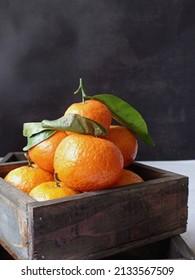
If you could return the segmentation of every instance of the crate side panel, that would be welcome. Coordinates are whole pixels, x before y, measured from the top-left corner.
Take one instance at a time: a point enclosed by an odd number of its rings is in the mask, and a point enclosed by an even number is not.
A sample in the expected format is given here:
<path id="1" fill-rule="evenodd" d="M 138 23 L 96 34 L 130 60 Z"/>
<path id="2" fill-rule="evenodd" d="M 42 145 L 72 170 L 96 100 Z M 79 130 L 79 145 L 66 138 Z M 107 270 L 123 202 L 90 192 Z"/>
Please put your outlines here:
<path id="1" fill-rule="evenodd" d="M 11 202 L 0 195 L 0 219 L 1 223 L 0 228 L 0 240 L 2 240 L 10 249 L 13 253 L 19 257 L 17 258 L 27 259 L 28 257 L 27 246 L 27 226 L 25 217 L 24 213 L 12 204 L 10 203 Z"/>
<path id="2" fill-rule="evenodd" d="M 145 181 L 155 179 L 162 178 L 166 178 L 170 176 L 179 175 L 181 174 L 176 174 L 176 173 L 165 170 L 158 168 L 150 166 L 148 166 L 144 164 L 138 162 L 134 162 L 134 163 L 129 165 L 127 168 L 133 171 L 141 176 Z M 181 176 L 183 176 L 182 174 Z"/>
<path id="3" fill-rule="evenodd" d="M 129 187 L 125 187 L 106 192 L 101 192 L 86 198 L 76 199 L 64 201 L 60 203 L 43 205 L 39 207 L 34 207 L 32 211 L 33 221 L 34 250 L 32 258 L 37 259 L 75 259 L 88 258 L 92 253 L 95 259 L 95 253 L 99 254 L 102 251 L 126 244 L 149 238 L 168 232 L 182 232 L 186 231 L 187 215 L 188 181 L 185 177 L 176 176 L 175 179 L 165 178 L 142 183 L 138 186 L 133 185 Z"/>
<path id="4" fill-rule="evenodd" d="M 32 199 L 15 188 L 0 178 L 0 242 L 5 248 L 9 248 L 9 250 L 16 258 L 23 259 L 28 259 L 28 225 L 26 208 L 26 204 L 32 200 Z"/>
<path id="5" fill-rule="evenodd" d="M 111 248 L 112 249 L 105 250 L 101 252 L 93 254 L 87 256 L 87 259 L 95 259 L 93 258 L 100 259 L 106 258 L 113 259 L 115 255 L 121 254 L 119 255 L 124 254 L 124 256 L 133 250 L 138 250 L 136 249 L 142 248 L 148 245 L 153 244 L 156 242 L 162 241 L 166 239 L 170 239 L 174 236 L 176 236 L 180 234 L 185 229 L 179 228 L 175 230 L 171 230 L 170 232 L 167 231 L 161 234 L 149 237 L 135 241 L 127 243 L 128 244 L 123 244 L 119 246 Z M 85 259 L 85 256 L 82 258 L 80 259 Z M 162 251 L 158 253 L 160 254 L 163 252 Z M 166 257 L 168 258 L 171 256 L 170 255 Z M 166 250 L 168 249 L 167 247 Z"/>
<path id="6" fill-rule="evenodd" d="M 10 152 L 11 153 L 6 154 L 1 161 L 1 163 L 4 163 L 10 161 L 10 159 L 14 158 L 14 153 Z"/>
<path id="7" fill-rule="evenodd" d="M 0 163 L 0 177 L 3 178 L 7 175 L 7 173 L 14 169 L 22 166 L 27 164 L 27 161 L 17 161 L 19 162 L 15 162 L 9 163 L 10 162 Z"/>
<path id="8" fill-rule="evenodd" d="M 151 260 L 158 259 L 156 260 L 163 259 L 182 259 L 191 260 L 195 257 L 193 253 L 185 242 L 181 237 L 181 236 L 176 234 L 176 235 L 170 238 L 162 238 L 164 239 L 158 241 L 152 240 L 151 244 L 146 245 L 142 244 L 141 248 L 137 246 L 132 249 L 128 248 L 126 250 L 122 251 L 118 254 L 114 254 L 108 258 L 105 259 L 109 259 L 116 260 L 121 259 L 136 260 L 134 259 L 142 260 L 146 260 L 147 259 Z"/>
<path id="9" fill-rule="evenodd" d="M 2 160 L 1 163 L 13 163 L 19 161 L 24 161 L 28 162 L 27 161 L 25 157 L 24 152 L 11 152 L 7 154 L 6 154 Z"/>

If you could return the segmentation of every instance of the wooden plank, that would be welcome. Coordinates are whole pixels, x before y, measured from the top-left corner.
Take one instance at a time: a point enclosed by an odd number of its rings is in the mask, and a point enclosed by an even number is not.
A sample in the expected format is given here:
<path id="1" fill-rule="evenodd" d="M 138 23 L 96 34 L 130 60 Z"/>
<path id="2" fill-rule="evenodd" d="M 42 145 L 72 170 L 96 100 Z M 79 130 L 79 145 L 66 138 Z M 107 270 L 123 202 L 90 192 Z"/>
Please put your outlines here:
<path id="1" fill-rule="evenodd" d="M 155 167 L 148 166 L 141 163 L 135 162 L 129 166 L 128 169 L 129 169 L 140 175 L 145 181 L 152 180 L 160 178 L 165 178 L 170 177 L 175 175 L 179 175 L 179 174 L 165 170 L 160 169 Z"/>
<path id="2" fill-rule="evenodd" d="M 30 202 L 35 201 L 24 193 L 3 180 L 4 179 L 0 178 L 0 242 L 5 248 L 9 248 L 9 252 L 16 258 L 21 259 L 28 259 L 28 221 L 27 204 Z"/>
<path id="3" fill-rule="evenodd" d="M 181 236 L 176 236 L 172 238 L 171 238 L 170 242 L 171 246 L 169 256 L 172 257 L 179 258 L 177 257 L 181 256 L 185 259 L 190 260 L 195 260 L 195 255 L 192 251 L 188 246 Z"/>
<path id="4" fill-rule="evenodd" d="M 9 163 L 11 162 L 1 163 L 0 164 L 0 177 L 4 178 L 7 174 L 8 173 L 12 170 L 16 168 L 20 167 L 27 164 L 27 161 L 18 161 L 20 162 Z"/>
<path id="5" fill-rule="evenodd" d="M 170 255 L 170 243 L 173 236 L 176 236 L 182 232 L 183 231 L 180 227 L 180 229 L 172 230 L 169 232 L 167 231 L 161 234 L 152 236 L 147 238 L 145 238 L 115 247 L 93 254 L 87 255 L 87 259 L 122 259 L 135 259 L 135 255 L 137 255 L 137 258 L 144 259 L 148 259 L 149 258 L 147 250 L 150 249 L 150 257 L 153 259 L 169 259 L 173 258 L 174 254 L 174 250 L 173 249 Z M 165 241 L 166 247 L 160 248 L 160 243 L 165 243 L 162 241 Z M 154 247 L 158 247 L 158 251 L 154 251 L 157 249 Z M 85 257 L 84 257 L 80 259 L 85 259 Z M 169 240 L 169 242 L 166 241 Z M 147 258 L 146 257 L 147 254 Z"/>
<path id="6" fill-rule="evenodd" d="M 188 178 L 180 175 L 176 175 L 166 178 L 161 178 L 154 180 L 121 188 L 85 194 L 80 194 L 71 198 L 61 199 L 54 202 L 29 203 L 29 212 L 32 217 L 31 224 L 31 242 L 32 246 L 30 259 L 83 259 L 100 258 L 104 257 L 106 252 L 115 248 L 115 252 L 121 249 L 120 246 L 133 246 L 141 240 L 146 244 L 150 242 L 152 237 L 160 236 L 165 233 L 165 237 L 184 232 L 186 230 L 187 216 L 188 182 Z"/>
<path id="7" fill-rule="evenodd" d="M 169 259 L 177 259 L 194 260 L 195 256 L 188 246 L 179 234 L 173 237 L 164 239 L 164 237 L 162 234 L 161 238 L 156 236 L 151 243 L 142 246 L 141 241 L 137 242 L 137 246 L 132 249 L 131 248 L 121 249 L 120 253 L 115 254 L 110 252 L 109 256 L 102 259 L 112 260 L 116 260 L 120 259 L 125 260 L 140 260 Z M 0 245 L 0 260 L 12 260 L 14 259 L 9 251 L 8 246 L 5 251 Z M 156 243 L 155 238 L 159 239 Z M 97 253 L 96 256 L 97 258 Z"/>
<path id="8" fill-rule="evenodd" d="M 130 247 L 123 250 L 119 253 L 118 254 L 114 254 L 107 258 L 105 259 L 118 260 L 116 259 L 142 260 L 151 259 L 149 260 L 160 259 L 177 259 L 194 260 L 195 256 L 188 246 L 185 242 L 180 235 L 176 235 L 170 238 L 163 238 L 166 236 L 162 235 L 161 236 L 157 242 L 154 240 L 158 237 L 156 236 L 154 237 L 150 244 L 140 246 L 141 240 L 138 242 L 137 246 L 132 249 Z"/>
<path id="9" fill-rule="evenodd" d="M 7 162 L 12 163 L 18 161 L 25 161 L 23 160 L 28 161 L 25 159 L 24 152 L 9 152 L 11 153 L 6 154 L 4 158 L 2 159 L 1 163 L 3 163 Z"/>

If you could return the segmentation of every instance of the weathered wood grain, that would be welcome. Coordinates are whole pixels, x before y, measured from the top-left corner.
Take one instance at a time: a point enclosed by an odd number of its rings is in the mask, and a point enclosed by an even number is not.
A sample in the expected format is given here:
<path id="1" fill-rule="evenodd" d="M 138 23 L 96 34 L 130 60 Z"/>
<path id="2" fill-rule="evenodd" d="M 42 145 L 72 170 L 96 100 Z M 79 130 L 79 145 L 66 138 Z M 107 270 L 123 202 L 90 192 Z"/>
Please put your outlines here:
<path id="1" fill-rule="evenodd" d="M 26 206 L 28 202 L 32 202 L 34 200 L 28 196 L 24 193 L 18 190 L 6 182 L 0 177 L 0 242 L 5 248 L 9 247 L 9 251 L 15 258 L 24 259 L 28 259 L 28 215 L 26 210 Z"/>
<path id="2" fill-rule="evenodd" d="M 3 178 L 12 170 L 16 168 L 20 167 L 27 164 L 27 161 L 21 161 L 17 162 L 11 163 L 8 162 L 4 163 L 0 163 L 0 177 Z"/>
<path id="3" fill-rule="evenodd" d="M 11 152 L 7 154 L 6 154 L 4 158 L 2 159 L 1 163 L 10 162 L 8 163 L 13 163 L 19 161 L 24 161 L 28 162 L 27 161 L 24 155 L 24 152 Z"/>
<path id="4" fill-rule="evenodd" d="M 162 178 L 151 181 L 149 185 L 147 182 L 127 187 L 87 194 L 78 195 L 74 198 L 69 198 L 53 203 L 30 203 L 29 206 L 32 217 L 32 227 L 34 239 L 31 257 L 37 259 L 48 259 L 52 258 L 61 259 L 82 259 L 95 258 L 96 252 L 100 258 L 102 251 L 105 256 L 105 250 L 116 248 L 128 244 L 132 244 L 145 239 L 145 244 L 151 237 L 167 233 L 167 237 L 174 233 L 180 233 L 186 231 L 187 211 L 187 200 L 188 194 L 186 177 L 173 176 L 172 178 Z"/>
<path id="5" fill-rule="evenodd" d="M 113 254 L 105 259 L 117 260 L 121 259 L 130 260 L 143 260 L 170 259 L 177 259 L 194 260 L 195 258 L 195 254 L 193 253 L 185 242 L 180 235 L 176 235 L 170 238 L 165 238 L 164 234 L 163 236 L 162 234 L 161 239 L 159 235 L 158 237 L 158 241 L 154 241 L 157 237 L 151 238 L 153 239 L 151 243 L 145 245 L 141 244 L 141 240 L 137 246 L 132 249 L 130 247 L 120 251 L 120 253 Z"/>
<path id="6" fill-rule="evenodd" d="M 171 176 L 178 175 L 176 173 L 165 170 L 160 169 L 155 167 L 148 166 L 144 164 L 136 162 L 135 162 L 128 167 L 127 168 L 133 171 L 141 176 L 142 176 L 145 181 L 157 179 L 162 178 L 166 178 Z"/>

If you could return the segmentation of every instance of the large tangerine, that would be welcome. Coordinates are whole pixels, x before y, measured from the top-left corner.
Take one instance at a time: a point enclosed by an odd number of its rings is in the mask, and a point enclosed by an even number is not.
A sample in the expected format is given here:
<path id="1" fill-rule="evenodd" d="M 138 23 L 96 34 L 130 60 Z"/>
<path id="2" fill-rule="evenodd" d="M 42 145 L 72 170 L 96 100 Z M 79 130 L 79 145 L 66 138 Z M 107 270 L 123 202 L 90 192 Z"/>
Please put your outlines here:
<path id="1" fill-rule="evenodd" d="M 58 147 L 57 147 L 54 159 L 54 168 L 59 180 L 63 182 L 71 188 L 81 192 L 88 191 L 97 190 L 107 188 L 113 185 L 119 178 L 121 174 L 123 167 L 123 157 L 121 152 L 118 147 L 111 142 L 107 140 L 87 135 L 74 134 L 68 136 L 62 140 Z"/>
<path id="2" fill-rule="evenodd" d="M 53 180 L 53 174 L 47 171 L 42 169 L 35 165 L 30 166 L 26 165 L 14 169 L 9 172 L 4 179 L 6 181 L 22 191 L 28 194 L 31 190 L 39 184 L 43 182 L 45 182 Z"/>

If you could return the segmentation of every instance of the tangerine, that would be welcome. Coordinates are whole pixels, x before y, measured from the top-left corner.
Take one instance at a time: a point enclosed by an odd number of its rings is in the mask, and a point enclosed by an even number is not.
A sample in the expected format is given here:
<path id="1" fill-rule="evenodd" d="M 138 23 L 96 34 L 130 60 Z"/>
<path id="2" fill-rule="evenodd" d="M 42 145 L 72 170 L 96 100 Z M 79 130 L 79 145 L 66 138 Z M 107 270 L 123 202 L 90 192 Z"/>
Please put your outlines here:
<path id="1" fill-rule="evenodd" d="M 82 116 L 93 120 L 102 125 L 107 130 L 108 130 L 111 124 L 112 120 L 112 116 L 110 111 L 106 105 L 105 105 L 101 102 L 94 100 L 85 100 L 87 101 L 76 103 L 74 103 L 68 107 L 69 108 L 65 111 L 65 115 L 70 114 L 77 114 Z"/>
<path id="2" fill-rule="evenodd" d="M 61 181 L 58 185 L 55 181 L 48 181 L 50 182 L 45 182 L 38 185 L 30 191 L 29 195 L 38 201 L 43 201 L 55 199 L 67 196 L 78 194 L 79 192 L 76 191 L 72 189 L 67 186 L 62 182 Z"/>
<path id="3" fill-rule="evenodd" d="M 52 173 L 54 172 L 53 162 L 54 158 L 55 151 L 61 140 L 67 136 L 66 132 L 62 131 L 57 131 L 57 132 L 47 139 L 39 143 L 30 149 L 29 149 L 28 153 L 29 153 L 30 160 L 39 166 L 39 167 Z"/>
<path id="4" fill-rule="evenodd" d="M 14 169 L 9 172 L 5 177 L 4 180 L 8 182 L 17 188 L 28 194 L 31 190 L 39 184 L 43 182 L 45 182 L 53 180 L 53 175 L 49 172 L 40 168 L 39 167 L 35 165 L 29 166 L 30 165 L 26 165 Z"/>
<path id="5" fill-rule="evenodd" d="M 136 173 L 130 170 L 124 169 L 123 170 L 121 176 L 117 182 L 114 182 L 116 183 L 112 186 L 121 186 L 137 183 L 143 182 L 144 180 Z"/>
<path id="6" fill-rule="evenodd" d="M 121 151 L 123 155 L 124 161 L 124 168 L 131 164 L 135 159 L 138 151 L 138 143 L 137 139 L 132 132 L 125 127 L 124 126 L 116 125 L 111 125 L 108 131 L 108 135 L 107 139 L 115 144 Z"/>
<path id="7" fill-rule="evenodd" d="M 72 134 L 63 139 L 56 149 L 54 160 L 54 168 L 60 181 L 64 182 L 67 185 L 73 189 L 81 192 L 88 191 L 97 190 L 107 188 L 113 185 L 119 178 L 121 174 L 123 167 L 123 157 L 121 152 L 118 147 L 111 142 L 105 139 L 101 138 L 97 138 L 93 136 L 88 135 L 76 134 Z"/>

